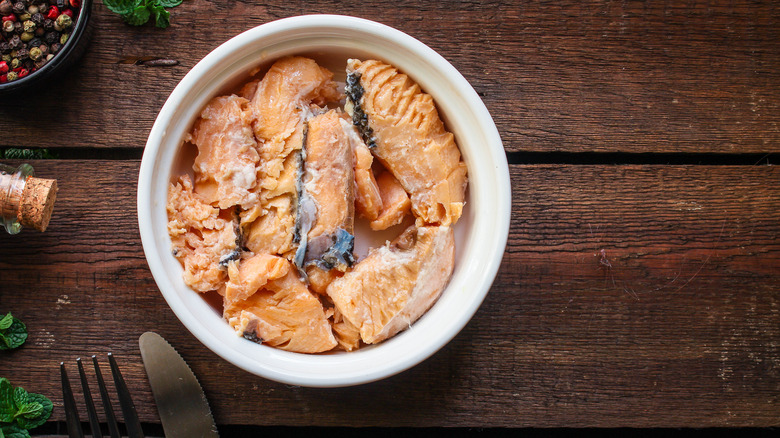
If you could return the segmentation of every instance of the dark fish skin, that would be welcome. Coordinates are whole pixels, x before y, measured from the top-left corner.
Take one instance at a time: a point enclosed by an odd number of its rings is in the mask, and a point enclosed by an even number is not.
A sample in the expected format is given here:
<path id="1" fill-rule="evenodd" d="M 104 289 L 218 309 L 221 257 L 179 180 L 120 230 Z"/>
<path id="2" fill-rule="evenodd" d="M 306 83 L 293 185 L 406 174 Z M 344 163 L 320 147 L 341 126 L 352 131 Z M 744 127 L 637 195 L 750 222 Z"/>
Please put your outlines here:
<path id="1" fill-rule="evenodd" d="M 352 233 L 355 210 L 354 155 L 351 138 L 345 130 L 349 125 L 343 122 L 346 115 L 339 111 L 332 110 L 309 119 L 306 125 L 304 146 L 301 151 L 301 165 L 297 176 L 298 200 L 295 238 L 299 243 L 293 260 L 302 277 L 306 279 L 308 269 L 315 266 L 324 271 L 336 269 L 344 273 L 354 262 L 354 237 Z"/>

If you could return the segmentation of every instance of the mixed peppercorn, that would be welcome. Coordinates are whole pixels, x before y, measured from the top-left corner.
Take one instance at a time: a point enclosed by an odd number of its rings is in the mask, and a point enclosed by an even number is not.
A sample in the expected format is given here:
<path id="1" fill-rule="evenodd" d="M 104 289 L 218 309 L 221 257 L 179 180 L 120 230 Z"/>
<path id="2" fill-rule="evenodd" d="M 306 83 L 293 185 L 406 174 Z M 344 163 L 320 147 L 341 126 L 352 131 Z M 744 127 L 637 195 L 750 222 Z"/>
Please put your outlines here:
<path id="1" fill-rule="evenodd" d="M 0 16 L 2 16 L 2 27 L 0 31 L 0 83 L 11 82 L 22 78 L 34 72 L 50 61 L 62 48 L 67 41 L 77 19 L 82 0 L 0 0 Z"/>

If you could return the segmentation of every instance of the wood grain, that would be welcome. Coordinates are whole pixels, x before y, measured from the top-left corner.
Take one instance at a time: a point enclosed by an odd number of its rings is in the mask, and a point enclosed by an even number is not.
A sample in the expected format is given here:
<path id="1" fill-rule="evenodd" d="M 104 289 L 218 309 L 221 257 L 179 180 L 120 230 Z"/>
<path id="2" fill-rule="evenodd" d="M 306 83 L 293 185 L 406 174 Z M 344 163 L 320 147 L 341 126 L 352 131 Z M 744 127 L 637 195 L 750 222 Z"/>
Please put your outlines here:
<path id="1" fill-rule="evenodd" d="M 141 248 L 134 209 L 138 161 L 58 161 L 33 162 L 39 176 L 59 179 L 60 193 L 49 230 L 0 237 L 0 312 L 11 311 L 26 322 L 31 335 L 25 346 L 0 358 L 0 375 L 31 391 L 49 395 L 56 404 L 52 420 L 63 421 L 57 365 L 64 360 L 74 376 L 76 358 L 113 351 L 125 373 L 143 421 L 159 422 L 137 348 L 137 337 L 146 330 L 158 331 L 176 347 L 200 378 L 219 424 L 322 426 L 449 426 L 482 427 L 558 426 L 643 427 L 776 426 L 780 423 L 780 278 L 777 273 L 780 262 L 780 173 L 774 166 L 511 166 L 514 199 L 510 238 L 500 272 L 484 304 L 464 330 L 447 346 L 417 367 L 386 380 L 354 388 L 314 389 L 277 384 L 244 372 L 209 352 L 180 324 L 161 297 L 151 277 Z"/>
<path id="2" fill-rule="evenodd" d="M 395 27 L 417 38 L 442 54 L 470 81 L 494 117 L 508 151 L 743 153 L 777 153 L 780 143 L 780 37 L 780 10 L 770 1 L 747 0 L 663 2 L 623 1 L 455 1 L 424 2 L 405 0 L 391 3 L 372 0 L 347 3 L 330 0 L 269 2 L 189 0 L 173 10 L 170 29 L 127 26 L 96 1 L 93 40 L 79 67 L 39 94 L 16 99 L 4 98 L 0 110 L 0 146 L 25 146 L 93 148 L 143 148 L 156 115 L 170 92 L 195 63 L 224 41 L 249 28 L 283 17 L 313 13 L 347 14 L 370 19 Z M 156 58 L 178 60 L 177 66 L 147 68 L 135 61 Z"/>

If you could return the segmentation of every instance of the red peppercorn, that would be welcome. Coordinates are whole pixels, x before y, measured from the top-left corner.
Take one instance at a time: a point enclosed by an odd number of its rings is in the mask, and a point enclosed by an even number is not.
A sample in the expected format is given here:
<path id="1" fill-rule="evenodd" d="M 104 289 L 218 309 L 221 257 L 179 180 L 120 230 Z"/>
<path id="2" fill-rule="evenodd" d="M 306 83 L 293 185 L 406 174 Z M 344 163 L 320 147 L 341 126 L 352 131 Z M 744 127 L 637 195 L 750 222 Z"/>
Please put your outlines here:
<path id="1" fill-rule="evenodd" d="M 18 78 L 22 78 L 28 75 L 29 73 L 29 71 L 27 69 L 23 68 L 18 72 Z"/>
<path id="2" fill-rule="evenodd" d="M 6 61 L 0 61 L 0 74 L 4 74 L 8 72 L 9 71 L 9 67 Z"/>
<path id="3" fill-rule="evenodd" d="M 2 19 L 3 22 L 10 21 L 14 22 L 18 19 L 17 18 L 15 14 L 8 14 L 10 15 L 3 16 Z"/>
<path id="4" fill-rule="evenodd" d="M 81 0 L 70 0 L 70 5 L 74 8 L 78 8 L 81 4 Z"/>
<path id="5" fill-rule="evenodd" d="M 46 18 L 52 19 L 53 20 L 57 18 L 60 14 L 60 12 L 57 6 L 52 5 L 46 15 Z"/>
<path id="6" fill-rule="evenodd" d="M 62 11 L 62 14 L 69 16 L 72 20 L 74 13 L 73 15 L 73 11 L 69 9 L 66 9 Z"/>
<path id="7" fill-rule="evenodd" d="M 6 74 L 2 74 L 1 76 L 0 74 L 0 83 L 6 83 L 7 81 L 7 76 Z"/>
<path id="8" fill-rule="evenodd" d="M 14 72 L 18 73 L 24 68 L 20 66 L 18 67 L 17 67 L 11 70 Z"/>

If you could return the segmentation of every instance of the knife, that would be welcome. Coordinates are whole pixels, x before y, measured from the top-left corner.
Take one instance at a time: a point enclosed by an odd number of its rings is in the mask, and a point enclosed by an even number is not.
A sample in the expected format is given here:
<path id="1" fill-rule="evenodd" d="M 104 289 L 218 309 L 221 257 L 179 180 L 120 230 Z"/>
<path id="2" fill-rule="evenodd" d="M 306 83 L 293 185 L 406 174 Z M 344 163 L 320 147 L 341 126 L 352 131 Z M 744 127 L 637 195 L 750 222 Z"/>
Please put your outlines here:
<path id="1" fill-rule="evenodd" d="M 219 437 L 216 425 L 205 395 L 193 372 L 172 346 L 155 332 L 146 332 L 139 337 L 139 344 L 143 362 L 147 373 L 164 431 L 167 438 Z"/>

